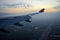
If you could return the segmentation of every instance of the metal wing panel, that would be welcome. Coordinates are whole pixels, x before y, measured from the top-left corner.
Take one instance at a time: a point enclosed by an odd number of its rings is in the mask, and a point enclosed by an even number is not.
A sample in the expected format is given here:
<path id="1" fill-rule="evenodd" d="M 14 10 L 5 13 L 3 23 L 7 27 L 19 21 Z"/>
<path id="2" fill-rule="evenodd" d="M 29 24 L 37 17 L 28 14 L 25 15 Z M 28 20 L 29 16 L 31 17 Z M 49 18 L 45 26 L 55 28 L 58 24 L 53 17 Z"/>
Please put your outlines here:
<path id="1" fill-rule="evenodd" d="M 27 20 L 31 18 L 31 17 L 27 15 L 25 16 L 18 16 L 11 19 L 12 18 L 8 19 L 10 18 L 3 19 L 1 20 L 0 18 L 0 27 L 4 27 L 2 28 L 7 27 L 10 25 L 14 25 L 12 24 L 20 22 L 26 20 Z"/>

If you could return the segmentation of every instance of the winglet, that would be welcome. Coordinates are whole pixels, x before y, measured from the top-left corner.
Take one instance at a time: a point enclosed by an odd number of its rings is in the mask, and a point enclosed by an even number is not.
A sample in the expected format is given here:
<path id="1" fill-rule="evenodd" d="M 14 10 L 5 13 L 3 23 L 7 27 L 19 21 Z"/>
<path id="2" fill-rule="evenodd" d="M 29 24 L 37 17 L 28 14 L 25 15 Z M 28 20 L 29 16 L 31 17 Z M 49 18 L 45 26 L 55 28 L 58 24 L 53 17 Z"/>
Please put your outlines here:
<path id="1" fill-rule="evenodd" d="M 39 13 L 44 12 L 45 8 L 44 8 L 40 10 Z"/>
<path id="2" fill-rule="evenodd" d="M 44 8 L 39 11 L 39 12 L 31 14 L 27 14 L 32 16 L 43 12 L 44 12 L 45 8 Z"/>

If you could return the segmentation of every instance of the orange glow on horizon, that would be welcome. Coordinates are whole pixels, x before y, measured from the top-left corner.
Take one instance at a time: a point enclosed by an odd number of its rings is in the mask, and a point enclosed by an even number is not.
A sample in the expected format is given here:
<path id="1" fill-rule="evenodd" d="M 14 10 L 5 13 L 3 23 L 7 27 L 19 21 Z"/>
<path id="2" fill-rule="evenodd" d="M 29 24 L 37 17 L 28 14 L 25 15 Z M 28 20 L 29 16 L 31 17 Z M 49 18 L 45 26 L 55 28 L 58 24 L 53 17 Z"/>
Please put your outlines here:
<path id="1" fill-rule="evenodd" d="M 52 8 L 53 6 L 54 5 L 50 5 L 44 4 L 46 5 L 38 5 L 31 8 L 10 8 L 4 9 L 4 12 L 10 13 L 8 12 L 13 13 L 25 12 L 28 12 L 40 10 L 43 8 L 46 8 L 45 12 L 52 12 L 56 11 Z M 53 9 L 48 9 L 51 8 Z"/>
<path id="2" fill-rule="evenodd" d="M 9 9 L 5 9 L 5 12 L 9 13 L 7 12 L 14 13 L 25 12 L 29 12 L 39 10 L 41 10 L 41 7 L 40 9 L 38 8 L 31 8 L 27 9 L 23 8 L 11 8 Z M 45 12 L 54 12 L 58 11 L 58 10 L 51 8 L 52 9 L 46 8 Z"/>
<path id="3" fill-rule="evenodd" d="M 60 9 L 46 9 L 45 12 L 56 12 L 60 10 Z"/>

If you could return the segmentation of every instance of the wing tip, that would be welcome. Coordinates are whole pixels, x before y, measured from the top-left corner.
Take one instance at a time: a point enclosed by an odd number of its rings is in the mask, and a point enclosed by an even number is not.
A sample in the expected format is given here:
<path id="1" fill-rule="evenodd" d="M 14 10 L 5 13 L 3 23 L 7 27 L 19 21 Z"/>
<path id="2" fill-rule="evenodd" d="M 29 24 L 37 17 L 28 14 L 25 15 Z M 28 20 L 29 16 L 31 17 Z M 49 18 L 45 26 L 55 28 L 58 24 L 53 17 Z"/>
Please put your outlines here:
<path id="1" fill-rule="evenodd" d="M 39 13 L 44 12 L 45 8 L 44 8 L 40 10 Z"/>

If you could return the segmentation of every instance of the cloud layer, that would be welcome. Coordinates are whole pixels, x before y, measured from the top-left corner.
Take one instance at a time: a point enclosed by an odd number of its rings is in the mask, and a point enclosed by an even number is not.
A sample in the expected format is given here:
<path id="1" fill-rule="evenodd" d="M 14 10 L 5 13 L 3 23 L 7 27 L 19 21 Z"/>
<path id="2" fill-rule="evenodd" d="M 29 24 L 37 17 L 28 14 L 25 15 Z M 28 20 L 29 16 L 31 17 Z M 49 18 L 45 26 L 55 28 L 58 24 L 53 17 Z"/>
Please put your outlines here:
<path id="1" fill-rule="evenodd" d="M 0 4 L 0 8 L 24 8 L 22 7 L 27 8 L 32 7 L 32 5 L 27 3 L 17 3 L 15 4 Z"/>
<path id="2" fill-rule="evenodd" d="M 59 5 L 53 8 L 57 9 L 60 9 L 60 5 Z"/>
<path id="3" fill-rule="evenodd" d="M 18 8 L 17 10 L 19 11 L 21 11 L 19 10 L 21 8 L 21 10 L 24 10 L 22 9 L 23 8 L 27 9 L 28 8 L 30 10 L 29 8 L 31 8 L 33 10 L 34 9 L 35 10 L 36 9 L 36 10 L 39 9 L 40 10 L 41 8 L 45 8 L 49 10 L 49 9 L 52 9 L 53 10 L 57 8 L 60 8 L 59 4 L 60 5 L 60 3 L 59 3 L 60 1 L 59 0 L 0 0 L 0 10 L 5 7 L 5 8 Z M 10 12 L 12 9 L 9 9 Z M 7 9 L 4 9 L 2 11 Z M 13 10 L 15 11 L 16 9 Z M 19 8 L 19 7 L 21 7 Z M 58 6 L 57 5 L 58 5 Z M 58 10 L 58 9 L 57 10 Z"/>

